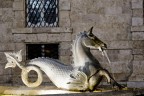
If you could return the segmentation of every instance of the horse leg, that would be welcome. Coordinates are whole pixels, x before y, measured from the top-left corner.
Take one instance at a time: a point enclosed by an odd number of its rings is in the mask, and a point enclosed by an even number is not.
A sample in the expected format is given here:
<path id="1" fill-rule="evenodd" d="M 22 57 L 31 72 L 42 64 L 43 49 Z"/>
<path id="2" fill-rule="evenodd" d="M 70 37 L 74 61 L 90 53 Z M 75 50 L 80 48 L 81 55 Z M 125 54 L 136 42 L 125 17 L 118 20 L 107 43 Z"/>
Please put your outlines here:
<path id="1" fill-rule="evenodd" d="M 116 86 L 119 88 L 117 89 L 122 89 L 124 87 L 122 86 L 116 82 L 110 74 L 106 69 L 101 69 L 101 71 L 100 69 L 98 73 L 101 77 L 102 76 L 106 77 L 108 83 L 112 84 L 113 87 Z"/>
<path id="2" fill-rule="evenodd" d="M 93 91 L 96 90 L 97 87 L 102 80 L 103 78 L 104 77 L 99 74 L 95 73 L 94 75 L 90 77 L 88 81 L 89 81 L 89 91 Z"/>

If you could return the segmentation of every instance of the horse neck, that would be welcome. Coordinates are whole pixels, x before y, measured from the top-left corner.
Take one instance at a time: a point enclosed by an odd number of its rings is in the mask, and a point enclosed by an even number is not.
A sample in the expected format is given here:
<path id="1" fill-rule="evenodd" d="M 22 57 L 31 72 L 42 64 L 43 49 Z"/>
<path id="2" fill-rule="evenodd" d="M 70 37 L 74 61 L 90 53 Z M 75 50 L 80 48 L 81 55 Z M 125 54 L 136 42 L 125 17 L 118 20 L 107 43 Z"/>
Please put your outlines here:
<path id="1" fill-rule="evenodd" d="M 72 65 L 77 66 L 83 66 L 85 63 L 86 62 L 90 61 L 92 59 L 90 58 L 92 55 L 90 51 L 90 49 L 86 48 L 82 43 L 82 38 L 81 40 L 82 37 L 81 36 L 77 38 L 73 43 L 72 48 L 73 55 L 74 61 L 73 59 L 74 64 Z"/>

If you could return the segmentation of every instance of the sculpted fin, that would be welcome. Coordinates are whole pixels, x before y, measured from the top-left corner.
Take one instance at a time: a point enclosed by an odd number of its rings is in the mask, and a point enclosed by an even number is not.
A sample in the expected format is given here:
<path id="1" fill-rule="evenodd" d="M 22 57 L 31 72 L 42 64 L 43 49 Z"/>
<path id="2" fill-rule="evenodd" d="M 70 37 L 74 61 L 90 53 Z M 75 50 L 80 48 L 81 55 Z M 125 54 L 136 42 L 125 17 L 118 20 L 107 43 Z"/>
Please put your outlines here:
<path id="1" fill-rule="evenodd" d="M 16 64 L 14 58 L 9 54 L 5 52 L 4 54 L 6 55 L 6 58 L 8 62 L 7 63 L 5 67 L 5 69 L 10 67 L 15 68 L 16 66 Z"/>

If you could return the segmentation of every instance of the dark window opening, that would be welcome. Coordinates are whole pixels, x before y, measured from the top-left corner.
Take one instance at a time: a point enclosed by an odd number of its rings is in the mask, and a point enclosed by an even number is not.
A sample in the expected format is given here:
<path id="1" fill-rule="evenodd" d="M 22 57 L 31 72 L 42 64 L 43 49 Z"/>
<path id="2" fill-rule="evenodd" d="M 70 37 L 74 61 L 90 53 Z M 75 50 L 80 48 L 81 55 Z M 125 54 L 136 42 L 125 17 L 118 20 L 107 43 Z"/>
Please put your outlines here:
<path id="1" fill-rule="evenodd" d="M 26 26 L 29 27 L 58 27 L 58 20 L 59 22 L 58 13 L 58 0 L 26 0 Z"/>
<path id="2" fill-rule="evenodd" d="M 59 44 L 26 44 L 26 54 L 27 52 L 26 57 L 27 60 L 36 58 L 41 57 L 47 57 L 57 59 L 59 59 L 58 48 Z"/>

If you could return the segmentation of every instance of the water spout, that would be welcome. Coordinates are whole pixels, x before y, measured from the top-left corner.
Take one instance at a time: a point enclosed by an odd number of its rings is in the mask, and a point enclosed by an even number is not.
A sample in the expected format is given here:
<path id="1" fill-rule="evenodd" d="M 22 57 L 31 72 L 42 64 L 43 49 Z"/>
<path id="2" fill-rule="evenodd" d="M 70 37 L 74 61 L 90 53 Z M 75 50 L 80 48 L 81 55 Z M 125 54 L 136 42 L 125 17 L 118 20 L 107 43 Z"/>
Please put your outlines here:
<path id="1" fill-rule="evenodd" d="M 111 64 L 111 62 L 106 51 L 104 49 L 103 52 L 104 55 L 107 59 L 109 64 Z"/>
<path id="2" fill-rule="evenodd" d="M 115 79 L 114 73 L 112 71 L 112 64 L 110 60 L 106 51 L 104 49 L 102 54 L 104 54 L 104 55 L 107 59 L 108 62 L 110 66 L 110 70 L 113 77 Z"/>

